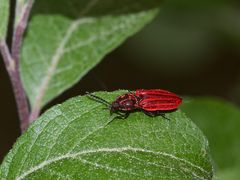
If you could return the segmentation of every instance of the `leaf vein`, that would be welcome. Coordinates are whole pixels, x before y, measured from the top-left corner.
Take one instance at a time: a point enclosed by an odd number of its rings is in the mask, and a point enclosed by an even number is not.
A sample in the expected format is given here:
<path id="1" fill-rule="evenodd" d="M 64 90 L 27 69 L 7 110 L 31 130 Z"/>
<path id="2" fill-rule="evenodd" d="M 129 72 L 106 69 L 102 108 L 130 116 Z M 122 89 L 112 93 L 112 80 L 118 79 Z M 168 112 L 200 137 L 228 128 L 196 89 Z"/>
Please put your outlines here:
<path id="1" fill-rule="evenodd" d="M 77 159 L 78 159 L 84 163 L 87 164 L 94 166 L 96 168 L 100 168 L 108 170 L 106 171 L 120 172 L 133 175 L 138 176 L 138 174 L 134 173 L 130 171 L 129 171 L 119 168 L 115 169 L 117 168 L 108 167 L 110 166 L 100 164 L 98 163 L 94 163 L 90 161 L 88 161 L 82 158 L 78 157 Z"/>
<path id="2" fill-rule="evenodd" d="M 141 152 L 147 153 L 151 153 L 155 155 L 159 155 L 163 156 L 168 157 L 177 161 L 183 162 L 191 166 L 196 168 L 207 175 L 208 177 L 209 175 L 209 173 L 201 167 L 198 166 L 189 161 L 186 160 L 175 156 L 171 154 L 163 152 L 158 152 L 144 149 L 140 148 L 127 147 L 124 147 L 120 148 L 105 148 L 85 150 L 81 151 L 77 153 L 71 153 L 73 154 L 68 153 L 63 155 L 43 162 L 31 168 L 27 171 L 23 173 L 23 174 L 17 177 L 16 180 L 20 180 L 23 179 L 29 175 L 53 163 L 66 159 L 73 159 L 78 158 L 78 156 L 91 154 L 98 153 L 121 153 L 126 151 Z"/>

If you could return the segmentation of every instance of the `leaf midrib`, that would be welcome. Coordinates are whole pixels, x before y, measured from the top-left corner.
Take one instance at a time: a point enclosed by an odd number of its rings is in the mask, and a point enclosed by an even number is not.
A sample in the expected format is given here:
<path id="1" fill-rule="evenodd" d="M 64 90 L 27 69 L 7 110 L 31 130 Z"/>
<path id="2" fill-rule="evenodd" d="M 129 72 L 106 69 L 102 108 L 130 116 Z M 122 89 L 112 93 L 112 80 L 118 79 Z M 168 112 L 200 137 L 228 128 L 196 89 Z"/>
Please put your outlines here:
<path id="1" fill-rule="evenodd" d="M 123 147 L 121 148 L 104 148 L 88 150 L 84 150 L 77 153 L 67 153 L 67 154 L 50 159 L 39 164 L 38 165 L 31 168 L 27 171 L 25 172 L 21 175 L 17 177 L 16 176 L 16 180 L 21 180 L 28 176 L 29 175 L 53 163 L 66 159 L 73 159 L 78 157 L 79 156 L 88 154 L 99 153 L 119 153 L 127 151 L 138 152 L 151 153 L 151 154 L 164 156 L 189 165 L 199 170 L 207 176 L 209 176 L 209 173 L 201 167 L 200 167 L 185 159 L 180 158 L 168 153 L 162 152 L 157 152 L 140 148 L 127 147 Z M 205 179 L 204 176 L 203 179 Z"/>
<path id="2" fill-rule="evenodd" d="M 43 80 L 42 81 L 40 87 L 39 85 L 39 90 L 38 94 L 35 98 L 33 106 L 32 111 L 34 111 L 40 107 L 42 106 L 42 101 L 50 81 L 52 78 L 54 74 L 60 59 L 64 53 L 64 47 L 71 37 L 72 33 L 76 30 L 81 23 L 83 23 L 87 22 L 82 20 L 81 22 L 80 20 L 72 22 L 70 26 L 67 30 L 64 37 L 60 43 L 53 56 L 52 55 L 51 63 Z"/>
<path id="3" fill-rule="evenodd" d="M 87 13 L 97 4 L 99 0 L 91 0 L 87 5 L 85 9 L 83 10 L 78 19 L 72 22 L 66 32 L 64 37 L 57 48 L 53 56 L 52 55 L 51 63 L 47 71 L 47 73 L 45 77 L 42 81 L 40 86 L 39 87 L 38 95 L 35 98 L 33 102 L 32 108 L 32 112 L 39 111 L 39 108 L 41 108 L 43 99 L 44 96 L 50 81 L 51 80 L 59 61 L 64 53 L 64 48 L 67 43 L 71 37 L 72 34 L 81 24 L 90 22 L 93 20 L 85 19 L 80 18 Z"/>

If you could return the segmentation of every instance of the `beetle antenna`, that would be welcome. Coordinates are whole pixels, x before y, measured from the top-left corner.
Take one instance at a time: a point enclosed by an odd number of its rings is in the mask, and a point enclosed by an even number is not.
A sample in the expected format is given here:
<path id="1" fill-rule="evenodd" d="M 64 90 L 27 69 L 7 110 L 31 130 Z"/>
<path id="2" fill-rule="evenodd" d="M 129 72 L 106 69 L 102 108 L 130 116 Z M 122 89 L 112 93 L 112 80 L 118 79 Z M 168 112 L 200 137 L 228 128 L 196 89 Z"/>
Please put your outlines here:
<path id="1" fill-rule="evenodd" d="M 109 107 L 111 106 L 111 104 L 105 100 L 100 97 L 97 96 L 91 93 L 87 92 L 86 91 L 87 96 L 95 100 L 96 101 L 97 101 Z"/>

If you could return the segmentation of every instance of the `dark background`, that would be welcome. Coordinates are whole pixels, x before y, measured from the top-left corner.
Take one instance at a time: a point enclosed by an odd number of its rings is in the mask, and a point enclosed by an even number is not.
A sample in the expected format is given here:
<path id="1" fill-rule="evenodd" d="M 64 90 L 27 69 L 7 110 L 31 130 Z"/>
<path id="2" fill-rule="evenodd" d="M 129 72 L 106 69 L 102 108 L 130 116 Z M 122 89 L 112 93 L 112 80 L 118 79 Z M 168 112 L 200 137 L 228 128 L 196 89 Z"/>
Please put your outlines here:
<path id="1" fill-rule="evenodd" d="M 164 3 L 158 17 L 142 31 L 133 37 L 129 39 L 120 47 L 105 57 L 103 61 L 95 68 L 88 73 L 79 83 L 49 104 L 46 109 L 71 97 L 83 94 L 87 91 L 92 91 L 105 90 L 110 91 L 119 89 L 156 88 L 161 88 L 170 90 L 180 95 L 207 96 L 218 96 L 240 106 L 240 17 L 239 2 L 234 0 L 204 1 L 183 1 L 180 3 L 176 0 L 171 0 Z M 10 83 L 2 61 L 0 61 L 0 79 L 1 83 L 0 94 L 1 123 L 0 130 L 0 161 L 20 135 L 19 125 L 15 103 Z"/>

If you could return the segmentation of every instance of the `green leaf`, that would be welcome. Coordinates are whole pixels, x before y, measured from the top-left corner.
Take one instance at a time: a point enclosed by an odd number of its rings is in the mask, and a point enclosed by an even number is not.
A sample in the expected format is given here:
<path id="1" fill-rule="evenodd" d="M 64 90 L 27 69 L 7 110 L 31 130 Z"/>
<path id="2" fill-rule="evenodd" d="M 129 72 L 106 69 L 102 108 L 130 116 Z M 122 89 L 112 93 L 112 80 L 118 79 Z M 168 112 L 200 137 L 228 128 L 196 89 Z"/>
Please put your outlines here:
<path id="1" fill-rule="evenodd" d="M 53 0 L 40 0 L 35 3 L 34 13 L 31 20 L 26 38 L 23 45 L 21 67 L 21 74 L 25 89 L 29 98 L 32 107 L 41 107 L 77 82 L 91 69 L 108 53 L 121 44 L 124 40 L 138 31 L 147 23 L 155 17 L 158 11 L 159 4 L 158 0 L 124 0 L 120 1 L 110 0 L 92 0 L 88 1 L 80 0 L 70 0 L 72 1 L 60 0 L 57 3 Z"/>
<path id="2" fill-rule="evenodd" d="M 9 0 L 0 0 L 0 19 L 1 17 L 0 24 L 0 41 L 6 38 L 7 29 L 8 25 L 9 11 L 9 2 L 10 4 Z"/>
<path id="3" fill-rule="evenodd" d="M 193 98 L 189 100 L 189 102 L 185 103 L 181 108 L 203 131 L 209 140 L 211 150 L 211 154 L 216 164 L 217 178 L 221 179 L 232 180 L 234 176 L 237 176 L 237 173 L 229 173 L 232 172 L 240 172 L 240 145 L 239 141 L 240 133 L 240 112 L 239 108 L 223 100 L 215 98 L 205 97 L 207 98 Z"/>
<path id="4" fill-rule="evenodd" d="M 85 96 L 80 96 L 69 100 L 63 104 L 55 106 L 42 115 L 39 119 L 34 122 L 27 131 L 18 140 L 11 151 L 4 160 L 0 168 L 0 179 L 96 179 L 171 179 L 212 179 L 212 167 L 208 152 L 209 152 L 207 140 L 200 130 L 180 111 L 166 114 L 168 120 L 160 116 L 156 117 L 150 117 L 141 112 L 137 112 L 131 113 L 127 119 L 113 119 L 117 114 L 110 115 L 109 111 L 104 105 Z M 96 94 L 108 101 L 112 101 L 119 95 L 126 91 L 111 92 L 113 93 L 100 92 Z"/>

